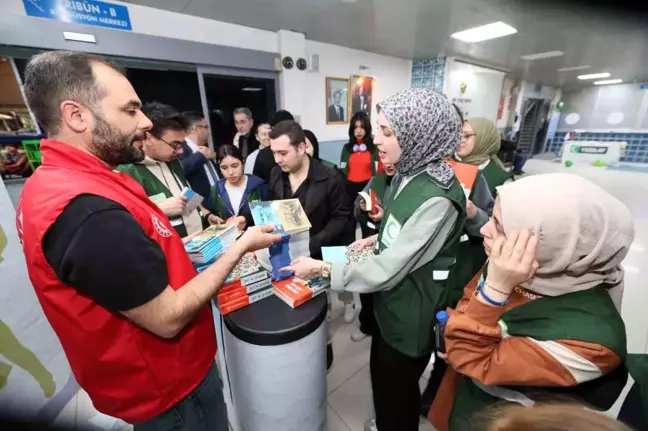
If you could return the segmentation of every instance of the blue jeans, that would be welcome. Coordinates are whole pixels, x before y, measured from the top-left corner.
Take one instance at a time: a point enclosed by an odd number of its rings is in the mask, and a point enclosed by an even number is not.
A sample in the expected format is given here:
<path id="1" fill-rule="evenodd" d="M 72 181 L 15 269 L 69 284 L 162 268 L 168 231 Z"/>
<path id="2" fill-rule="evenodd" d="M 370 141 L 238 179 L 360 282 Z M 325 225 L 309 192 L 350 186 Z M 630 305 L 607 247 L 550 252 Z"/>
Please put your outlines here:
<path id="1" fill-rule="evenodd" d="M 222 390 L 222 385 L 215 365 L 212 365 L 207 375 L 195 390 L 172 408 L 145 423 L 134 425 L 134 431 L 229 431 L 227 413 Z"/>
<path id="2" fill-rule="evenodd" d="M 527 159 L 528 158 L 523 155 L 519 154 L 516 154 L 514 160 L 513 167 L 513 171 L 516 172 L 522 172 L 522 169 Z"/>

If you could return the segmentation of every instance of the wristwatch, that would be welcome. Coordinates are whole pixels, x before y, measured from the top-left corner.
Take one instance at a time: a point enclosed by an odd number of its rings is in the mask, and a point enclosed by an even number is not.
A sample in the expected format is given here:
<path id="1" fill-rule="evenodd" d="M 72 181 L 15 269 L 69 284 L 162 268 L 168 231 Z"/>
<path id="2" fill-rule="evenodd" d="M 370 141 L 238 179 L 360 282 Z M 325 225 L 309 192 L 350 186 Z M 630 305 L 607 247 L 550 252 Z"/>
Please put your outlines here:
<path id="1" fill-rule="evenodd" d="M 325 278 L 330 279 L 331 273 L 332 264 L 329 262 L 324 262 L 321 268 L 321 275 Z"/>

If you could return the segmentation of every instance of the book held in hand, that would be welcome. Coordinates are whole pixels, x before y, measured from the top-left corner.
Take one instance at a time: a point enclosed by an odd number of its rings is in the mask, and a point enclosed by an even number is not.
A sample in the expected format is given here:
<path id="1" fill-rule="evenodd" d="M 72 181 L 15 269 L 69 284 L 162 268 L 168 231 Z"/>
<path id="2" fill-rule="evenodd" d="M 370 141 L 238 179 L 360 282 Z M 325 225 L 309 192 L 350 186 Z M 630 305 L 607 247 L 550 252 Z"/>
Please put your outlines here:
<path id="1" fill-rule="evenodd" d="M 275 225 L 277 230 L 292 234 L 310 231 L 311 225 L 298 199 L 285 199 L 287 200 L 265 201 L 256 201 L 250 203 L 250 209 L 256 226 L 271 224 Z"/>
<path id="2" fill-rule="evenodd" d="M 352 263 L 364 261 L 375 254 L 374 249 L 371 247 L 362 248 L 351 246 L 346 247 L 344 246 L 336 246 L 332 247 L 321 247 L 323 260 L 327 262 L 333 262 Z"/>
<path id="3" fill-rule="evenodd" d="M 358 193 L 365 203 L 366 210 L 370 215 L 374 215 L 378 214 L 378 198 L 376 194 L 373 190 L 367 191 L 362 191 Z"/>
<path id="4" fill-rule="evenodd" d="M 191 261 L 196 264 L 204 264 L 212 262 L 223 252 L 229 248 L 235 241 L 238 235 L 238 229 L 233 225 L 212 225 L 184 245 Z"/>
<path id="5" fill-rule="evenodd" d="M 187 201 L 185 209 L 185 216 L 187 216 L 197 209 L 204 199 L 202 196 L 195 192 L 191 188 L 185 187 L 182 191 L 181 195 L 187 198 Z"/>

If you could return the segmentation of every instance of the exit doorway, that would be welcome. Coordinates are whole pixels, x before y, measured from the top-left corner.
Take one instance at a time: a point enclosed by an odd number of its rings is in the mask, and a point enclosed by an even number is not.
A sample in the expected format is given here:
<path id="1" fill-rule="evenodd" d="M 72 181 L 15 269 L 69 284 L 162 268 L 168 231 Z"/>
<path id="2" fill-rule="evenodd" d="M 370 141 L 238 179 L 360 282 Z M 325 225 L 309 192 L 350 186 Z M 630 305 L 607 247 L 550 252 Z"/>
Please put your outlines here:
<path id="1" fill-rule="evenodd" d="M 213 142 L 215 147 L 232 142 L 233 138 L 237 131 L 234 125 L 233 111 L 240 107 L 247 107 L 252 113 L 255 125 L 268 121 L 277 108 L 277 100 L 276 77 L 274 73 L 255 72 L 244 72 L 246 76 L 241 76 L 238 71 L 230 71 L 207 69 L 199 69 L 203 98 L 203 111 L 207 113 Z"/>

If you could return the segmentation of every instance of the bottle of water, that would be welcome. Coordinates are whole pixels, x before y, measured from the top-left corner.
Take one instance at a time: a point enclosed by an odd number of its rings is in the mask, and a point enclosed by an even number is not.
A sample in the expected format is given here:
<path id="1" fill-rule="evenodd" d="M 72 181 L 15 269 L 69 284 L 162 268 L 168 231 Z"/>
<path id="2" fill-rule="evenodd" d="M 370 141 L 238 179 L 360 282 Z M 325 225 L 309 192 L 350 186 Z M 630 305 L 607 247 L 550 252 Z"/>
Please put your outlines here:
<path id="1" fill-rule="evenodd" d="M 436 313 L 436 318 L 437 322 L 435 325 L 435 339 L 437 352 L 445 354 L 446 353 L 445 342 L 445 327 L 450 315 L 445 311 L 440 311 Z"/>

